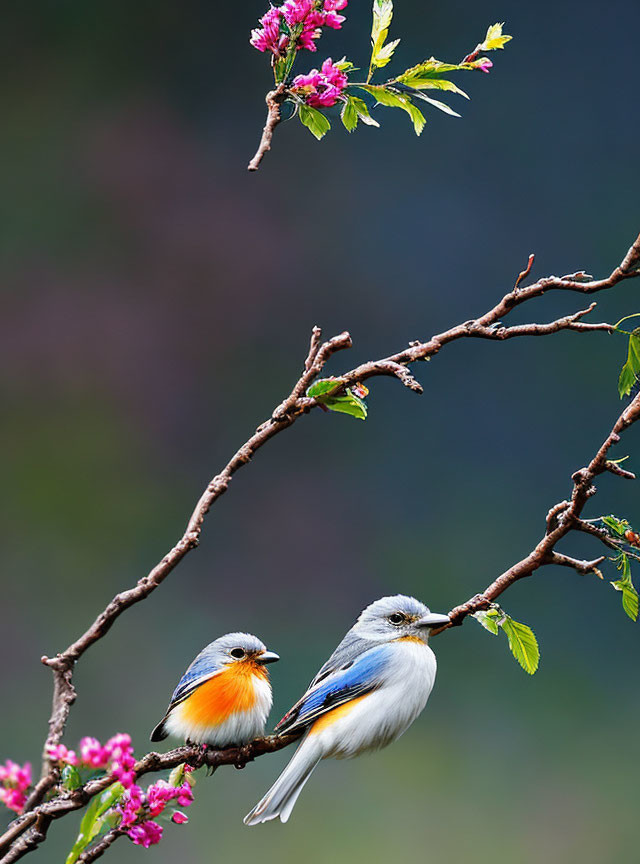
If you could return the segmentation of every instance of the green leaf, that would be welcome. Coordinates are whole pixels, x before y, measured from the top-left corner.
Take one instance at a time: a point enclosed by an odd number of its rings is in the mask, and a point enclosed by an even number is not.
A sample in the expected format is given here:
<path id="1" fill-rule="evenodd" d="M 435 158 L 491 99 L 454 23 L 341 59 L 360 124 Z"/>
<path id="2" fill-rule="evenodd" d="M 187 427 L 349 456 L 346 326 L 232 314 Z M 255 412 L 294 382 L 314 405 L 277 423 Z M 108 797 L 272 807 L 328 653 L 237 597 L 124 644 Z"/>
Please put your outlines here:
<path id="1" fill-rule="evenodd" d="M 354 71 L 358 68 L 350 61 L 344 55 L 341 60 L 333 64 L 335 68 L 339 69 L 343 72 L 348 73 Z"/>
<path id="2" fill-rule="evenodd" d="M 510 649 L 516 659 L 525 671 L 532 675 L 537 670 L 539 663 L 539 649 L 536 638 L 532 630 L 527 625 L 517 622 L 508 615 L 496 604 L 492 604 L 489 610 L 476 612 L 473 616 L 484 628 L 494 635 L 498 635 L 499 628 L 503 630 L 508 639 Z"/>
<path id="3" fill-rule="evenodd" d="M 102 829 L 109 826 L 102 818 L 110 808 L 114 806 L 124 793 L 124 787 L 119 783 L 114 783 L 99 795 L 93 798 L 82 819 L 78 836 L 64 864 L 74 864 L 84 850 L 98 835 Z"/>
<path id="4" fill-rule="evenodd" d="M 499 635 L 499 629 L 498 620 L 502 617 L 502 613 L 496 609 L 491 609 L 486 611 L 479 611 L 473 614 L 473 617 L 487 630 L 494 635 Z"/>
<path id="5" fill-rule="evenodd" d="M 72 765 L 66 765 L 61 774 L 62 785 L 65 790 L 72 791 L 78 788 L 83 784 L 79 773 L 76 767 Z"/>
<path id="6" fill-rule="evenodd" d="M 401 40 L 397 39 L 382 45 L 372 58 L 373 64 L 376 68 L 381 68 L 387 65 L 390 61 L 397 46 Z"/>
<path id="7" fill-rule="evenodd" d="M 619 536 L 624 536 L 625 532 L 630 526 L 627 520 L 620 519 L 612 514 L 612 515 L 601 517 L 601 521 L 616 534 Z"/>
<path id="8" fill-rule="evenodd" d="M 629 337 L 628 352 L 627 360 L 622 369 L 619 377 L 618 388 L 620 398 L 630 395 L 631 391 L 640 375 L 640 337 L 634 333 Z"/>
<path id="9" fill-rule="evenodd" d="M 329 378 L 325 379 L 319 379 L 312 384 L 306 391 L 306 395 L 311 398 L 323 396 L 332 392 L 339 388 L 343 384 L 343 379 L 337 378 Z"/>
<path id="10" fill-rule="evenodd" d="M 300 105 L 298 113 L 302 124 L 307 127 L 314 136 L 320 141 L 330 128 L 329 120 L 319 111 L 307 105 Z"/>
<path id="11" fill-rule="evenodd" d="M 412 95 L 413 98 L 419 98 L 437 108 L 445 113 L 455 117 L 461 117 L 461 115 L 449 107 L 447 104 L 429 97 L 422 93 L 416 90 Z"/>
<path id="12" fill-rule="evenodd" d="M 500 624 L 508 639 L 510 648 L 515 658 L 526 672 L 531 675 L 535 673 L 539 664 L 539 647 L 533 631 L 526 625 L 515 621 L 509 616 L 505 616 Z"/>
<path id="13" fill-rule="evenodd" d="M 634 621 L 638 620 L 639 602 L 638 593 L 633 583 L 631 576 L 631 565 L 629 557 L 625 552 L 620 552 L 614 560 L 618 570 L 622 571 L 622 579 L 610 582 L 614 588 L 622 593 L 622 606 L 627 615 Z"/>
<path id="14" fill-rule="evenodd" d="M 639 609 L 639 594 L 631 582 L 629 585 L 625 585 L 617 590 L 622 590 L 622 602 L 623 608 L 626 613 L 633 621 L 637 621 Z"/>
<path id="15" fill-rule="evenodd" d="M 512 37 L 503 33 L 504 22 L 491 25 L 488 29 L 484 41 L 478 46 L 478 50 L 485 51 L 503 49 L 505 44 L 512 39 Z"/>
<path id="16" fill-rule="evenodd" d="M 416 134 L 420 135 L 424 127 L 426 120 L 422 113 L 411 101 L 409 96 L 385 86 L 379 85 L 358 85 L 359 87 L 375 97 L 378 103 L 388 107 L 397 107 L 402 109 L 408 113 L 413 123 Z"/>
<path id="17" fill-rule="evenodd" d="M 361 122 L 365 124 L 379 128 L 379 123 L 371 117 L 366 102 L 358 97 L 352 95 L 348 95 L 348 99 L 356 111 Z"/>
<path id="18" fill-rule="evenodd" d="M 363 399 L 356 395 L 351 388 L 347 388 L 345 392 L 335 396 L 331 395 L 342 386 L 343 380 L 339 378 L 331 378 L 327 379 L 320 379 L 312 384 L 306 391 L 307 397 L 316 398 L 320 404 L 332 411 L 339 413 L 344 413 L 359 419 L 365 420 L 367 416 L 367 406 Z"/>
<path id="19" fill-rule="evenodd" d="M 341 113 L 341 120 L 348 132 L 352 132 L 356 128 L 358 121 L 358 113 L 351 99 L 348 97 L 344 104 Z"/>
<path id="20" fill-rule="evenodd" d="M 367 406 L 365 402 L 357 396 L 349 391 L 344 395 L 336 397 L 327 397 L 321 401 L 329 410 L 349 415 L 362 420 L 366 420 L 367 416 Z"/>
<path id="21" fill-rule="evenodd" d="M 372 71 L 376 66 L 385 65 L 391 59 L 380 58 L 392 19 L 393 15 L 393 4 L 392 0 L 374 0 L 373 5 L 373 18 L 371 36 L 371 40 L 372 52 L 370 61 L 368 81 L 370 79 Z"/>
<path id="22" fill-rule="evenodd" d="M 409 84 L 409 79 L 427 80 L 439 77 L 443 74 L 453 71 L 466 70 L 472 68 L 470 63 L 456 64 L 447 63 L 437 60 L 434 56 L 408 69 L 395 79 L 397 81 L 401 83 Z M 409 86 L 417 86 L 413 84 Z"/>
<path id="23" fill-rule="evenodd" d="M 177 788 L 177 787 L 181 786 L 184 781 L 185 775 L 185 763 L 182 763 L 177 766 L 171 771 L 169 776 L 168 781 L 170 785 Z"/>
<path id="24" fill-rule="evenodd" d="M 470 98 L 467 93 L 452 82 L 446 79 L 435 78 L 431 79 L 411 79 L 401 82 L 415 90 L 434 89 L 448 92 L 452 92 L 462 96 L 469 101 Z"/>

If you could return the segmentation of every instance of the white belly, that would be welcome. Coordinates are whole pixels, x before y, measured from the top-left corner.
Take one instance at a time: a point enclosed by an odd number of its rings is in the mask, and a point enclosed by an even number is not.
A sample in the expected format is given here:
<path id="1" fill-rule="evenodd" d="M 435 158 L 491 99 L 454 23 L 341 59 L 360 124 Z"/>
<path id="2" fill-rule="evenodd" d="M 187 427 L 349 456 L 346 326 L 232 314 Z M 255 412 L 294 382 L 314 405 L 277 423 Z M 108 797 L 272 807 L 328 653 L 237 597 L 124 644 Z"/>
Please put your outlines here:
<path id="1" fill-rule="evenodd" d="M 435 655 L 425 643 L 403 642 L 395 650 L 397 658 L 389 669 L 386 683 L 374 692 L 354 702 L 353 707 L 341 712 L 333 723 L 327 725 L 314 735 L 313 728 L 308 737 L 316 739 L 323 752 L 323 757 L 350 758 L 365 751 L 383 748 L 399 737 L 411 724 L 424 708 L 433 687 L 437 668 Z"/>

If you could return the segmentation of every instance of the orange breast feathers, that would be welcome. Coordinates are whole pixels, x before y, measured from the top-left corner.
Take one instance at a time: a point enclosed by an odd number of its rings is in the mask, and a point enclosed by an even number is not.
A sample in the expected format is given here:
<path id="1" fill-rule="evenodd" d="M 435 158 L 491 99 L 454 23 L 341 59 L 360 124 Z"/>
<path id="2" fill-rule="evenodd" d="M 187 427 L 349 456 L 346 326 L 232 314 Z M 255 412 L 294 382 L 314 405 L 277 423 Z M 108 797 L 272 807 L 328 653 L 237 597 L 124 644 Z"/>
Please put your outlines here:
<path id="1" fill-rule="evenodd" d="M 222 723 L 234 712 L 250 711 L 256 703 L 256 693 L 255 684 L 257 679 L 268 680 L 268 675 L 263 666 L 250 661 L 234 663 L 202 684 L 182 704 L 182 715 L 185 721 L 194 725 L 210 726 Z"/>

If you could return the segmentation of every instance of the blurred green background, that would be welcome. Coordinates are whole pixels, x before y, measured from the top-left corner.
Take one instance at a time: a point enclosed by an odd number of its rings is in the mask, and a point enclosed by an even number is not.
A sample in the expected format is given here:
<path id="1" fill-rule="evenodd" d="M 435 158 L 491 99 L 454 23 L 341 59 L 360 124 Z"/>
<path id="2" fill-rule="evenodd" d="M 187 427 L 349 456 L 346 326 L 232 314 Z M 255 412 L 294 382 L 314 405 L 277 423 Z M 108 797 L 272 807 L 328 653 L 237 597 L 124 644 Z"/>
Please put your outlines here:
<path id="1" fill-rule="evenodd" d="M 585 2 L 397 1 L 393 37 L 401 37 L 398 69 L 431 55 L 455 60 L 473 48 L 491 22 L 505 20 L 513 39 L 489 76 L 468 76 L 463 84 L 472 97 L 459 121 L 432 111 L 420 140 L 402 114 L 378 108 L 382 127 L 347 135 L 338 124 L 320 145 L 295 121 L 278 128 L 273 150 L 256 176 L 244 170 L 262 130 L 269 63 L 246 42 L 264 3 L 42 1 L 5 8 L 2 42 L 6 73 L 2 85 L 4 159 L 0 163 L 2 461 L 2 758 L 37 763 L 50 703 L 51 677 L 38 658 L 66 647 L 115 593 L 143 576 L 177 539 L 205 483 L 285 395 L 298 375 L 312 325 L 352 332 L 354 349 L 334 359 L 330 372 L 388 353 L 484 311 L 508 290 L 532 250 L 538 254 L 535 273 L 610 272 L 637 233 L 638 4 Z M 570 493 L 570 474 L 592 456 L 620 410 L 615 381 L 626 351 L 622 338 L 563 334 L 531 341 L 457 343 L 417 370 L 426 392 L 419 399 L 392 380 L 374 382 L 367 423 L 315 412 L 268 445 L 236 479 L 207 521 L 201 545 L 148 601 L 128 612 L 77 669 L 78 698 L 65 742 L 130 730 L 140 754 L 183 668 L 206 642 L 233 628 L 254 631 L 284 658 L 273 670 L 276 720 L 289 707 L 365 604 L 387 592 L 409 591 L 443 612 L 481 589 L 538 541 L 548 507 Z M 188 827 L 167 827 L 162 845 L 147 854 L 123 840 L 112 854 L 125 864 L 150 856 L 157 862 L 380 862 L 401 856 L 448 862 L 619 862 L 637 855 L 637 630 L 622 612 L 619 594 L 595 578 L 550 568 L 508 591 L 503 606 L 535 629 L 541 645 L 541 670 L 531 679 L 520 670 L 505 646 L 472 621 L 434 643 L 441 671 L 428 709 L 397 744 L 372 758 L 321 765 L 288 823 L 245 829 L 240 820 L 277 775 L 291 751 L 200 780 Z M 317 55 L 300 58 L 301 72 L 330 55 L 367 63 L 369 3 L 352 0 L 344 30 L 324 35 Z M 615 511 L 640 524 L 636 487 L 604 476 L 589 516 Z M 554 294 L 515 314 L 512 321 L 547 320 L 583 306 L 583 297 Z M 628 282 L 600 300 L 593 320 L 615 320 L 638 309 L 637 286 Z M 74 817 L 55 824 L 35 861 L 61 862 L 78 827 Z M 640 433 L 634 428 L 618 451 L 639 469 Z M 601 552 L 587 537 L 562 547 L 584 558 Z"/>

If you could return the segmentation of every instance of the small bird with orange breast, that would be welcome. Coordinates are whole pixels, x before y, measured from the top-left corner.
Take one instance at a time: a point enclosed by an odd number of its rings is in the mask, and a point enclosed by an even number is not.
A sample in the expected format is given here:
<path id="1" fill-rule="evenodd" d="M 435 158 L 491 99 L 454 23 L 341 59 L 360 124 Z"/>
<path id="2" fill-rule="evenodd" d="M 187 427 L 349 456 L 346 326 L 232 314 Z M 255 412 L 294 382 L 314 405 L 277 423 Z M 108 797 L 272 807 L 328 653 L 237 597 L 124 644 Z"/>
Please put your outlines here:
<path id="1" fill-rule="evenodd" d="M 181 738 L 189 743 L 204 744 L 218 748 L 244 744 L 263 734 L 267 718 L 272 705 L 272 693 L 266 665 L 279 659 L 278 655 L 268 650 L 258 638 L 250 634 L 237 632 L 224 635 L 211 643 L 199 653 L 179 681 L 164 717 L 151 733 L 150 739 L 154 742 L 163 740 L 169 735 Z"/>

